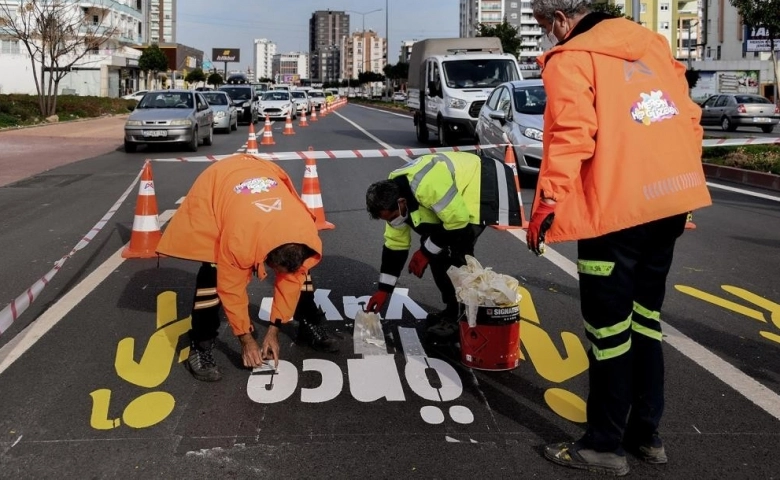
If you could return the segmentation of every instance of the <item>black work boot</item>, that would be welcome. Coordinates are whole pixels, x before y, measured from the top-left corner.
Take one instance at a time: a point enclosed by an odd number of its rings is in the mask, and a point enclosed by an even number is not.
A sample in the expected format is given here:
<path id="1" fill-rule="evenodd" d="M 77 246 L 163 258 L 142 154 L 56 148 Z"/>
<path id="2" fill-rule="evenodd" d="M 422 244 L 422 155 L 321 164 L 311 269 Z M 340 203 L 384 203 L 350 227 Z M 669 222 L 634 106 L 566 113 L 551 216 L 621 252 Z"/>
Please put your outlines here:
<path id="1" fill-rule="evenodd" d="M 308 316 L 301 319 L 298 330 L 297 341 L 310 347 L 315 350 L 333 353 L 338 352 L 339 348 L 335 339 L 330 338 L 326 330 L 321 324 L 325 317 L 324 311 L 319 307 L 315 319 Z"/>
<path id="2" fill-rule="evenodd" d="M 213 355 L 213 351 L 215 343 L 213 339 L 209 341 L 197 342 L 192 341 L 190 347 L 190 352 L 186 364 L 188 369 L 195 378 L 201 381 L 212 382 L 219 381 L 222 377 L 222 373 L 217 366 Z"/>
<path id="3" fill-rule="evenodd" d="M 452 304 L 447 304 L 445 308 L 442 310 L 428 314 L 426 318 L 426 327 L 431 327 L 442 322 L 449 323 L 455 322 L 458 320 L 459 312 L 459 307 L 457 303 Z"/>

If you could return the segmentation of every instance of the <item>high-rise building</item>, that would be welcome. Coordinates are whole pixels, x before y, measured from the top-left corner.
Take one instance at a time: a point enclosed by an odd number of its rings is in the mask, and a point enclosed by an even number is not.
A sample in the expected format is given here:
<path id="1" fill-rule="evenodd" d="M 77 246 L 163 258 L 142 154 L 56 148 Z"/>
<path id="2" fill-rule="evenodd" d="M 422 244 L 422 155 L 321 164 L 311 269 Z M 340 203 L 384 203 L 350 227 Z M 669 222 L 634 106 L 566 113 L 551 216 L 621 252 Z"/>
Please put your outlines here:
<path id="1" fill-rule="evenodd" d="M 279 83 L 286 83 L 295 84 L 301 80 L 305 80 L 309 78 L 309 73 L 308 54 L 301 52 L 291 52 L 289 53 L 277 54 L 273 56 L 273 66 L 272 64 L 273 79 Z"/>
<path id="2" fill-rule="evenodd" d="M 141 4 L 141 8 L 144 15 L 144 40 L 149 43 L 176 43 L 176 0 L 135 0 L 136 3 Z"/>
<path id="3" fill-rule="evenodd" d="M 386 64 L 385 57 L 386 43 L 384 38 L 378 36 L 376 32 L 369 30 L 368 31 L 356 32 L 349 36 L 344 37 L 341 42 L 342 74 L 342 78 L 347 79 L 357 79 L 360 72 L 373 72 L 381 74 Z"/>
<path id="4" fill-rule="evenodd" d="M 266 78 L 273 78 L 273 58 L 276 53 L 277 44 L 267 39 L 254 39 L 253 62 L 254 71 L 257 79 Z"/>
<path id="5" fill-rule="evenodd" d="M 412 47 L 417 40 L 405 40 L 401 42 L 399 58 L 399 62 L 404 63 L 408 63 L 410 59 Z"/>
<path id="6" fill-rule="evenodd" d="M 315 82 L 333 82 L 342 79 L 340 58 L 341 42 L 343 38 L 349 35 L 349 16 L 343 11 L 336 11 L 326 10 L 324 11 L 315 11 L 312 15 L 309 22 L 309 72 L 311 79 Z"/>
<path id="7" fill-rule="evenodd" d="M 517 1 L 507 0 L 460 0 L 460 37 L 474 37 L 479 31 L 479 24 L 494 26 L 502 23 L 504 19 L 518 29 L 521 40 L 521 45 L 519 55 L 519 60 L 524 63 L 532 63 L 542 52 L 542 30 L 533 16 L 530 0 Z"/>

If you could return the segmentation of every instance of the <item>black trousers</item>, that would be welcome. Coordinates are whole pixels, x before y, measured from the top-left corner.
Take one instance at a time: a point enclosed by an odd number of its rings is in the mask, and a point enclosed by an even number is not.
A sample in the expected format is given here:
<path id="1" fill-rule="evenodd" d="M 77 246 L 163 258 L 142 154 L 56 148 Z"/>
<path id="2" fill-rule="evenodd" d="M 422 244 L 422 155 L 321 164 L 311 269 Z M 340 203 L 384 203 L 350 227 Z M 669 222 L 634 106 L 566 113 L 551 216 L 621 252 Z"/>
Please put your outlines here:
<path id="1" fill-rule="evenodd" d="M 451 266 L 460 267 L 466 264 L 465 255 L 473 256 L 476 243 L 478 238 L 485 229 L 485 225 L 472 225 L 467 228 L 466 236 L 457 246 L 448 248 L 432 258 L 429 263 L 434 281 L 442 296 L 442 301 L 450 308 L 457 307 L 458 302 L 453 284 L 446 272 Z M 427 240 L 427 236 L 421 239 L 422 244 Z"/>
<path id="2" fill-rule="evenodd" d="M 578 264 L 582 314 L 584 318 L 586 334 L 592 345 L 589 351 L 589 394 L 587 402 L 588 427 L 582 443 L 598 451 L 622 452 L 622 442 L 648 443 L 657 432 L 664 408 L 664 365 L 661 342 L 660 312 L 664 299 L 667 276 L 671 266 L 676 239 L 683 233 L 686 218 L 684 214 L 655 221 L 599 237 L 578 241 Z"/>
<path id="3" fill-rule="evenodd" d="M 202 263 L 196 278 L 196 290 L 193 302 L 190 337 L 191 341 L 197 343 L 209 343 L 217 337 L 220 324 L 220 302 L 217 292 L 217 270 L 215 265 L 208 263 Z M 314 288 L 310 275 L 308 275 L 301 289 L 301 295 L 294 314 L 295 319 L 309 323 L 316 323 L 319 319 L 317 308 L 314 298 Z"/>

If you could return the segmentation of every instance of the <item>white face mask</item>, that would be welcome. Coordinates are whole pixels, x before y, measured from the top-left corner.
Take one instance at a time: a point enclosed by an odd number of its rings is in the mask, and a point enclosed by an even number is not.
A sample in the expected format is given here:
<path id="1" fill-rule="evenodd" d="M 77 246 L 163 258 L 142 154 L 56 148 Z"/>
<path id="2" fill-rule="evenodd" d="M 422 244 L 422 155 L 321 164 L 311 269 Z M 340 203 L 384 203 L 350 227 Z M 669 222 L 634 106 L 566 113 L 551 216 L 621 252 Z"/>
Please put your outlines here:
<path id="1" fill-rule="evenodd" d="M 404 224 L 407 219 L 409 214 L 408 209 L 406 215 L 401 215 L 400 212 L 402 210 L 400 204 L 398 205 L 399 209 L 399 216 L 388 222 L 390 226 L 396 228 L 400 227 Z"/>

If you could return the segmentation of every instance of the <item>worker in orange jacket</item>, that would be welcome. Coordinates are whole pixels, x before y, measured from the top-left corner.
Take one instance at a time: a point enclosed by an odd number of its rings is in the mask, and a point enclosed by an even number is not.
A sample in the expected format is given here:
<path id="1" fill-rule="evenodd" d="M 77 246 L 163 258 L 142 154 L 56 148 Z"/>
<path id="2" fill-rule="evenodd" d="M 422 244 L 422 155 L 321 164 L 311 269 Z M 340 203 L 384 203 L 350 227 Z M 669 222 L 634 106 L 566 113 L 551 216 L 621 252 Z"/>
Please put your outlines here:
<path id="1" fill-rule="evenodd" d="M 320 262 L 322 254 L 322 243 L 317 230 L 314 217 L 300 198 L 286 172 L 276 164 L 249 155 L 239 154 L 222 160 L 206 169 L 196 180 L 176 214 L 172 218 L 159 243 L 157 252 L 163 255 L 202 262 L 196 281 L 196 290 L 192 313 L 191 348 L 187 366 L 198 380 L 215 381 L 222 377 L 213 357 L 214 341 L 218 333 L 220 303 L 224 310 L 233 333 L 241 341 L 243 362 L 246 367 L 258 367 L 271 358 L 278 365 L 279 354 L 278 327 L 295 317 L 301 320 L 299 339 L 318 349 L 335 351 L 335 343 L 318 324 L 323 315 L 315 306 L 309 270 Z M 254 273 L 262 281 L 267 275 L 264 264 L 275 271 L 274 293 L 269 326 L 260 347 L 253 337 L 248 308 L 247 286 Z"/>
<path id="2" fill-rule="evenodd" d="M 587 336 L 592 345 L 588 353 L 590 386 L 587 408 L 588 429 L 580 440 L 546 446 L 544 455 L 555 463 L 604 474 L 627 475 L 626 449 L 650 463 L 667 463 L 666 453 L 658 431 L 664 403 L 660 312 L 676 239 L 683 233 L 687 212 L 712 204 L 701 165 L 702 129 L 699 124 L 701 110 L 689 97 L 684 66 L 675 60 L 664 37 L 632 21 L 590 11 L 590 3 L 582 0 L 531 0 L 535 18 L 557 45 L 539 58 L 547 99 L 544 120 L 543 153 L 532 217 L 527 232 L 528 249 L 542 255 L 545 243 L 577 240 L 581 306 Z"/>

